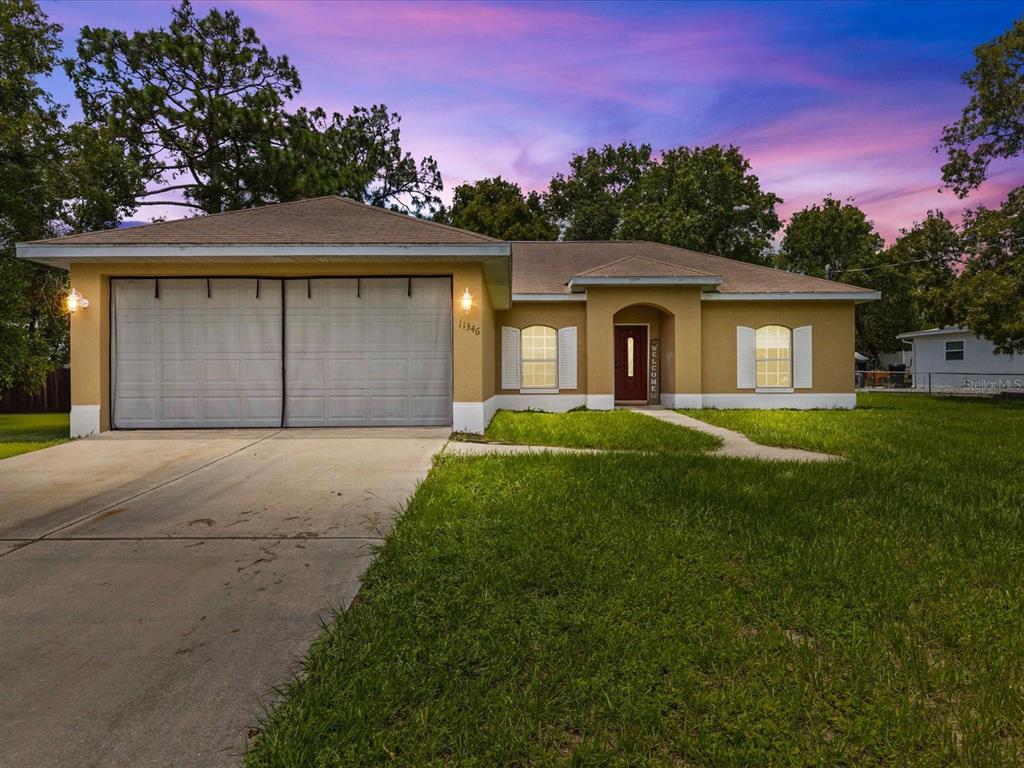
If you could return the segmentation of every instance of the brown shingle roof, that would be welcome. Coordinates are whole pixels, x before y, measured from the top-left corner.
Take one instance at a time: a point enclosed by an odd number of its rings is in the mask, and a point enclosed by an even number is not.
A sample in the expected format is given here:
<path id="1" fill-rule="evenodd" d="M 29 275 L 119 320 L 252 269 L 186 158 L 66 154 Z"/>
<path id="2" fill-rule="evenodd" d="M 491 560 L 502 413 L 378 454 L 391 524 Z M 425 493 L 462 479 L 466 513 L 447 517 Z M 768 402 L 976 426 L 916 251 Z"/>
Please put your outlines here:
<path id="1" fill-rule="evenodd" d="M 343 245 L 357 244 L 465 244 L 502 242 L 483 235 L 390 211 L 338 196 L 322 197 L 126 228 L 84 233 L 38 242 L 91 245 L 255 245 L 278 244 Z"/>
<path id="2" fill-rule="evenodd" d="M 513 294 L 569 294 L 568 281 L 575 276 L 597 274 L 604 270 L 625 270 L 653 269 L 663 263 L 665 271 L 622 276 L 681 276 L 689 274 L 718 276 L 723 279 L 718 291 L 724 293 L 849 293 L 851 297 L 871 291 L 842 283 L 834 282 L 657 243 L 642 241 L 521 241 L 512 243 Z"/>
<path id="3" fill-rule="evenodd" d="M 572 277 L 714 277 L 711 274 L 685 266 L 634 255 L 629 255 L 587 271 L 579 273 Z"/>

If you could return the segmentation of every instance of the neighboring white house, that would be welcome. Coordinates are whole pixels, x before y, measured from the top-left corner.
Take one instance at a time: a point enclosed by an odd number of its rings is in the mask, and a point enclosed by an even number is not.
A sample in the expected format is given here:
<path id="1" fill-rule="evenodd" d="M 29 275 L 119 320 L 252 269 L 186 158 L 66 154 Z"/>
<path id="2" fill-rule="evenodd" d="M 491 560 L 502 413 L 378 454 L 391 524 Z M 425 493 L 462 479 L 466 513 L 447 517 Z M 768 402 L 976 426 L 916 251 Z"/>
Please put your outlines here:
<path id="1" fill-rule="evenodd" d="M 918 389 L 929 389 L 936 391 L 976 392 L 980 394 L 1004 391 L 1024 393 L 1024 355 L 1002 354 L 996 352 L 993 343 L 959 327 L 949 327 L 900 334 L 898 338 L 912 345 L 912 361 L 910 369 L 913 373 L 913 386 Z"/>

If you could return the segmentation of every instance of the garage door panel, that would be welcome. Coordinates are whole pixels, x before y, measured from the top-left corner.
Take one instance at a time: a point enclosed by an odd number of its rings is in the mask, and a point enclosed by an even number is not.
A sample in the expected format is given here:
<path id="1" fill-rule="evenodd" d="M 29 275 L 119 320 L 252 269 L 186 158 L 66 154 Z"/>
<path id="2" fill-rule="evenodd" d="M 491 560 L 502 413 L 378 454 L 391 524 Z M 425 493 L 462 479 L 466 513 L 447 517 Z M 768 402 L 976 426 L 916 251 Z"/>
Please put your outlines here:
<path id="1" fill-rule="evenodd" d="M 159 296 L 155 279 L 112 280 L 114 330 L 112 334 L 113 378 L 113 426 L 123 428 L 277 426 L 281 421 L 282 387 L 281 359 L 282 337 L 281 281 L 261 280 L 257 300 L 255 279 L 227 278 L 177 279 L 159 279 Z"/>
<path id="2" fill-rule="evenodd" d="M 451 284 L 449 278 L 412 278 L 411 288 L 409 278 L 361 278 L 358 288 L 352 279 L 317 279 L 309 283 L 299 279 L 288 284 L 286 318 L 286 360 L 288 387 L 286 418 L 287 425 L 325 425 L 450 424 L 451 418 Z M 325 363 L 324 376 L 311 363 L 315 360 Z M 310 400 L 320 396 L 320 407 L 314 412 Z M 423 404 L 414 403 L 414 397 L 427 397 Z"/>

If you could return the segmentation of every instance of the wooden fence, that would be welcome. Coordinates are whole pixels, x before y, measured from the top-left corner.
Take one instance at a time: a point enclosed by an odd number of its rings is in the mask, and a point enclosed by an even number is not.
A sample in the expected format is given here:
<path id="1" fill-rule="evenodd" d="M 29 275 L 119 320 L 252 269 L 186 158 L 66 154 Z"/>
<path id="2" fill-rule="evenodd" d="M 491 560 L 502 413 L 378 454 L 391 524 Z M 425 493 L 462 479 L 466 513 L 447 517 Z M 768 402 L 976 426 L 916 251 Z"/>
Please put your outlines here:
<path id="1" fill-rule="evenodd" d="M 0 413 L 64 412 L 70 412 L 70 370 L 66 368 L 56 370 L 50 373 L 43 388 L 35 393 L 18 390 L 9 390 L 0 394 Z"/>

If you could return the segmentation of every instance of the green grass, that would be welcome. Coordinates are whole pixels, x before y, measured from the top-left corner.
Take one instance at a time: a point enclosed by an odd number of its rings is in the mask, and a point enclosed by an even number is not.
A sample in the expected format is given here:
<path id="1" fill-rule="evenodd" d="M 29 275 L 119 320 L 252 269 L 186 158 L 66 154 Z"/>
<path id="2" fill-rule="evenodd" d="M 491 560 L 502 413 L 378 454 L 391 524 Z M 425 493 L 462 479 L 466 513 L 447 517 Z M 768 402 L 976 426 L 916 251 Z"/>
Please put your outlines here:
<path id="1" fill-rule="evenodd" d="M 246 757 L 247 766 L 423 765 L 734 766 L 1007 766 L 1024 764 L 1024 476 L 1020 438 L 1024 431 L 1022 404 L 871 394 L 856 412 L 698 412 L 698 417 L 744 430 L 755 440 L 843 453 L 850 461 L 824 464 L 775 464 L 680 453 L 441 458 L 369 570 L 356 605 L 336 618 L 308 654 L 304 677 L 288 688 Z"/>
<path id="2" fill-rule="evenodd" d="M 555 414 L 532 412 L 500 411 L 496 413 L 486 431 L 485 439 L 497 442 L 518 444 L 613 450 L 676 451 L 695 453 L 714 449 L 720 442 L 717 438 L 697 431 L 678 427 L 640 414 L 624 410 L 609 411 L 577 411 Z"/>
<path id="3" fill-rule="evenodd" d="M 68 440 L 69 424 L 69 415 L 58 413 L 39 413 L 37 414 L 0 414 L 0 459 L 6 458 L 59 444 Z"/>

